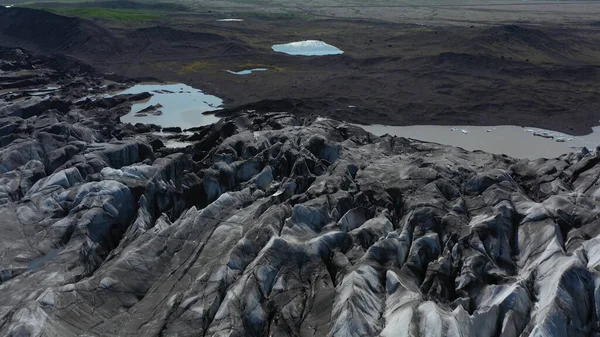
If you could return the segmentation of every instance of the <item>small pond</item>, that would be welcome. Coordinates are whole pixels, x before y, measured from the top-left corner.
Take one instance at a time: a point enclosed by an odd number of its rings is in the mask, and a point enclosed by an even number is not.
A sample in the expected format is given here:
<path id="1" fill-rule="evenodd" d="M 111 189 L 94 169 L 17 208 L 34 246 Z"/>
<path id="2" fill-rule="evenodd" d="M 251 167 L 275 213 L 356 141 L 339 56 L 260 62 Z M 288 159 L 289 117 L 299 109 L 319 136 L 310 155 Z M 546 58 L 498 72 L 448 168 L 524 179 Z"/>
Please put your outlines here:
<path id="1" fill-rule="evenodd" d="M 314 56 L 334 55 L 339 54 L 343 54 L 343 51 L 336 47 L 328 44 L 322 41 L 314 40 L 308 40 L 304 41 L 301 41 L 284 44 L 277 44 L 272 46 L 272 49 L 277 52 L 285 53 L 291 55 Z"/>

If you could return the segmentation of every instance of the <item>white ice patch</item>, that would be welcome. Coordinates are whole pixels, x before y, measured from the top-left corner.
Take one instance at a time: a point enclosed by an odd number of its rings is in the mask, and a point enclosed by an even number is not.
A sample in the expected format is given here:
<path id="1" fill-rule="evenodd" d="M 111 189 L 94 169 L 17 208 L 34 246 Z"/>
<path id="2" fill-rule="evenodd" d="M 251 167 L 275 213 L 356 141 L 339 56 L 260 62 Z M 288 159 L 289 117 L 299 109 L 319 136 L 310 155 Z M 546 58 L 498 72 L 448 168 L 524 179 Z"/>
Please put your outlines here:
<path id="1" fill-rule="evenodd" d="M 236 72 L 231 70 L 226 70 L 226 72 L 236 75 L 248 75 L 253 73 L 254 72 L 263 72 L 269 70 L 266 68 L 254 68 L 252 69 L 248 69 Z"/>
<path id="2" fill-rule="evenodd" d="M 277 52 L 285 53 L 291 55 L 314 56 L 334 55 L 339 54 L 343 54 L 344 52 L 338 48 L 334 46 L 328 44 L 322 41 L 314 40 L 307 40 L 305 41 L 301 41 L 284 44 L 277 44 L 272 46 L 272 49 Z"/>

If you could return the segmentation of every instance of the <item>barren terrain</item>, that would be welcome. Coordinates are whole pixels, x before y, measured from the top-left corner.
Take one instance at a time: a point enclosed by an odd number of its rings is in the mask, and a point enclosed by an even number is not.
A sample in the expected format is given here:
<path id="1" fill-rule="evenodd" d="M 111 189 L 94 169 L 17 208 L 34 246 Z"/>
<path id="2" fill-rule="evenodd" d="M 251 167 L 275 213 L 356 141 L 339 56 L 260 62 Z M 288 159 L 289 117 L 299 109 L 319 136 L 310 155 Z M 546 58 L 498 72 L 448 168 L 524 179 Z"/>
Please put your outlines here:
<path id="1" fill-rule="evenodd" d="M 365 17 L 332 19 L 327 15 L 300 12 L 267 14 L 239 9 L 233 14 L 222 8 L 220 13 L 207 2 L 201 10 L 184 12 L 180 10 L 164 11 L 154 19 L 138 20 L 83 19 L 24 9 L 0 10 L 0 42 L 5 45 L 22 47 L 45 53 L 61 53 L 73 56 L 102 70 L 133 78 L 152 78 L 189 84 L 223 98 L 227 109 L 249 104 L 253 107 L 284 106 L 302 116 L 321 115 L 354 122 L 402 125 L 419 124 L 473 124 L 484 125 L 507 124 L 534 126 L 575 134 L 587 134 L 599 121 L 600 89 L 598 71 L 600 56 L 600 26 L 586 19 L 573 23 L 564 22 L 558 15 L 543 22 L 515 21 L 502 10 L 494 11 L 494 21 L 479 16 L 466 25 L 451 25 L 442 21 L 419 25 L 407 20 L 389 20 L 372 14 Z M 318 38 L 344 50 L 344 55 L 321 57 L 296 57 L 272 52 L 271 44 Z M 238 77 L 224 71 L 263 67 L 270 71 Z M 594 11 L 597 3 L 565 3 L 566 8 L 582 6 L 576 13 L 586 15 Z M 216 22 L 225 17 L 241 17 L 244 22 Z M 545 16 L 553 12 L 540 4 L 537 9 Z"/>

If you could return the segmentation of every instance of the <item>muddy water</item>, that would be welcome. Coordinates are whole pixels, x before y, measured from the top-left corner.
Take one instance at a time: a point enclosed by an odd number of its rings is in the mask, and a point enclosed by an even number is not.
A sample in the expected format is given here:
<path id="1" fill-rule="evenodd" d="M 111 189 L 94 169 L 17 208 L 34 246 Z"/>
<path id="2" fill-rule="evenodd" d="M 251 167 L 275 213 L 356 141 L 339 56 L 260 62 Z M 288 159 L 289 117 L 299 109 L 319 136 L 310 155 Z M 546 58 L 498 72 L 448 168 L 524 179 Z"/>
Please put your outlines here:
<path id="1" fill-rule="evenodd" d="M 566 153 L 576 151 L 585 146 L 592 151 L 600 142 L 600 127 L 593 128 L 594 133 L 584 136 L 573 136 L 552 131 L 534 128 L 527 128 L 516 126 L 493 126 L 489 127 L 479 126 L 414 126 L 358 125 L 362 128 L 376 135 L 388 134 L 408 138 L 460 147 L 467 150 L 479 150 L 496 154 L 505 154 L 514 158 L 526 158 L 530 159 L 543 158 L 554 158 Z"/>
<path id="2" fill-rule="evenodd" d="M 272 49 L 277 52 L 285 53 L 291 55 L 314 56 L 321 56 L 328 55 L 343 54 L 343 51 L 337 48 L 322 41 L 314 40 L 308 40 L 304 41 L 293 42 L 286 44 L 277 44 L 272 46 Z"/>
<path id="3" fill-rule="evenodd" d="M 203 112 L 215 110 L 223 103 L 221 99 L 215 96 L 208 95 L 199 90 L 183 84 L 138 84 L 124 91 L 119 92 L 118 94 L 135 94 L 145 92 L 149 92 L 153 95 L 150 99 L 134 104 L 131 109 L 130 113 L 120 118 L 122 122 L 134 124 L 137 123 L 156 124 L 164 127 L 181 127 L 182 129 L 211 124 L 216 122 L 220 119 L 212 115 L 204 115 Z M 163 105 L 152 113 L 144 114 L 137 113 L 142 110 L 151 106 L 155 106 L 158 104 Z"/>

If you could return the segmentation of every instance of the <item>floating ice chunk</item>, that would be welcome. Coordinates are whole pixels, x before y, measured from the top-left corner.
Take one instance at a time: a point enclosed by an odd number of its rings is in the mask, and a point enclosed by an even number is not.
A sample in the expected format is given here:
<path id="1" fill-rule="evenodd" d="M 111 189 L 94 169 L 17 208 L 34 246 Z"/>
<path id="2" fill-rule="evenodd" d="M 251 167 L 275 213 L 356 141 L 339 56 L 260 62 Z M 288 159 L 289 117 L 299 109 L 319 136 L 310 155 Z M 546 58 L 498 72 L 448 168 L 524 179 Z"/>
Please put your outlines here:
<path id="1" fill-rule="evenodd" d="M 555 138 L 552 135 L 545 131 L 541 131 L 543 132 L 534 132 L 533 135 L 536 136 L 550 139 Z"/>

